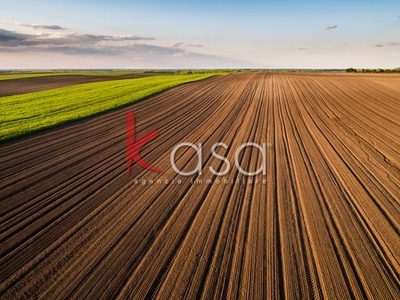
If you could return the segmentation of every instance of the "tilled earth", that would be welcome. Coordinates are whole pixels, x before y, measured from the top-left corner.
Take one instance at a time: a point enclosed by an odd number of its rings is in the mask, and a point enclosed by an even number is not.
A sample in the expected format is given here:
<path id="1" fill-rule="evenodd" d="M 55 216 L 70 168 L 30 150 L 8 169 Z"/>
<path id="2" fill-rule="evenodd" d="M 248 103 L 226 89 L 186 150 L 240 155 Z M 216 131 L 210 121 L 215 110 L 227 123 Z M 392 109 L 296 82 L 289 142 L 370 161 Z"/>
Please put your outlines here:
<path id="1" fill-rule="evenodd" d="M 378 75 L 361 77 L 353 75 L 248 73 L 217 77 L 177 87 L 126 108 L 1 145 L 0 150 L 0 292 L 3 299 L 39 298 L 44 299 L 103 298 L 218 299 L 399 299 L 400 291 L 400 168 L 400 102 L 399 77 Z M 126 166 L 126 114 L 129 110 L 135 114 L 138 137 L 156 129 L 160 134 L 140 152 L 145 160 L 163 170 L 159 173 L 148 171 L 134 164 L 128 177 Z M 203 174 L 186 177 L 176 173 L 170 165 L 170 154 L 175 145 L 183 142 L 202 143 Z M 235 152 L 245 142 L 266 143 L 266 173 L 251 178 L 240 174 L 235 164 Z M 246 147 L 239 155 L 240 166 L 246 170 L 257 170 L 262 162 L 262 156 L 256 147 Z M 175 163 L 184 170 L 194 169 L 198 159 L 193 149 L 185 148 L 177 152 Z M 228 147 L 217 150 L 230 162 L 231 168 L 225 176 L 213 176 L 208 167 L 223 171 L 228 165 L 210 154 L 215 142 L 224 142 Z"/>

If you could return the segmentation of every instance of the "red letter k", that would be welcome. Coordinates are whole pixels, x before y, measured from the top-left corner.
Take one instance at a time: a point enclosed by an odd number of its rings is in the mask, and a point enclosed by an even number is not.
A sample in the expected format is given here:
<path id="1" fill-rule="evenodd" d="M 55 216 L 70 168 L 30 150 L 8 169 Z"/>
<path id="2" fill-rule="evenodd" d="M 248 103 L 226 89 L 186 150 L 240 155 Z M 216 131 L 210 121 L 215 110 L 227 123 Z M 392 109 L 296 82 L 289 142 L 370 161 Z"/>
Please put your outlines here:
<path id="1" fill-rule="evenodd" d="M 127 142 L 126 146 L 127 172 L 129 176 L 131 167 L 133 160 L 135 162 L 143 168 L 156 172 L 161 173 L 162 170 L 151 165 L 146 162 L 141 158 L 140 153 L 141 148 L 147 143 L 152 140 L 158 136 L 158 131 L 154 130 L 136 140 L 135 129 L 135 115 L 131 112 L 127 112 L 126 118 L 127 122 Z"/>

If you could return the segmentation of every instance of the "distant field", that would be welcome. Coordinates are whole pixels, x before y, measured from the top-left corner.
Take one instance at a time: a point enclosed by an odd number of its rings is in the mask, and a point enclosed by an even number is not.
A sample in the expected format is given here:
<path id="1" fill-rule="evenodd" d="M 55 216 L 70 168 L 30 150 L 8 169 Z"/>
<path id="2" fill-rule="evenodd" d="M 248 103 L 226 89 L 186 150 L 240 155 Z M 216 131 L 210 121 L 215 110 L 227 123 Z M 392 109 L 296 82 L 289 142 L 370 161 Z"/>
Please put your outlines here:
<path id="1" fill-rule="evenodd" d="M 2 108 L 0 114 L 0 141 L 2 141 L 68 122 L 101 113 L 142 99 L 153 94 L 181 84 L 201 80 L 215 75 L 211 73 L 209 74 L 183 75 L 173 75 L 109 81 L 84 84 L 13 96 L 1 97 Z"/>
<path id="2" fill-rule="evenodd" d="M 114 77 L 122 76 L 126 76 L 133 75 L 131 76 L 146 75 L 192 75 L 196 74 L 221 75 L 233 72 L 229 70 L 75 70 L 77 71 L 71 70 L 73 71 L 46 71 L 24 72 L 25 71 L 0 72 L 0 81 L 7 80 L 28 78 L 43 77 L 53 76 L 72 75 L 100 76 L 116 76 Z"/>
<path id="3" fill-rule="evenodd" d="M 0 74 L 0 81 L 7 80 L 17 79 L 28 78 L 40 77 L 47 76 L 52 76 L 57 75 L 59 74 L 45 73 L 23 73 L 19 74 Z"/>
<path id="4" fill-rule="evenodd" d="M 21 78 L 6 80 L 0 80 L 0 97 L 17 95 L 36 92 L 58 88 L 71 86 L 80 84 L 89 83 L 109 81 L 113 80 L 130 79 L 143 77 L 158 76 L 157 74 L 134 73 L 115 76 L 116 75 L 89 75 L 85 73 L 79 74 L 63 74 L 51 76 L 45 76 Z"/>
<path id="5" fill-rule="evenodd" d="M 119 76 L 123 75 L 132 74 L 132 72 L 127 72 L 97 71 L 99 72 L 93 71 L 79 71 L 75 72 L 51 72 L 29 73 L 31 72 L 23 73 L 24 72 L 19 73 L 1 74 L 0 72 L 0 81 L 7 80 L 19 79 L 28 78 L 42 77 L 51 76 L 72 75 L 77 75 L 98 76 Z"/>

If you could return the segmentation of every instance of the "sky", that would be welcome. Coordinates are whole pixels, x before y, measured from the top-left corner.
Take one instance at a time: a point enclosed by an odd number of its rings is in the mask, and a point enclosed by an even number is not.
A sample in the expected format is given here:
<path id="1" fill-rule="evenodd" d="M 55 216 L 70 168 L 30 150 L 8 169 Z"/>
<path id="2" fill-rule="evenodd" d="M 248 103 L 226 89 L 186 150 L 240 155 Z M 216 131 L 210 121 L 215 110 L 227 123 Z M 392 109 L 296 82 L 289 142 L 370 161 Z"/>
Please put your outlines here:
<path id="1" fill-rule="evenodd" d="M 207 68 L 313 68 L 326 69 L 354 67 L 359 68 L 400 68 L 400 0 L 395 0 L 335 0 L 314 0 L 250 1 L 222 0 L 185 1 L 137 0 L 125 1 L 83 0 L 57 1 L 39 0 L 33 1 L 19 0 L 11 1 L 0 0 L 0 69 L 73 69 L 120 68 L 124 69 Z"/>

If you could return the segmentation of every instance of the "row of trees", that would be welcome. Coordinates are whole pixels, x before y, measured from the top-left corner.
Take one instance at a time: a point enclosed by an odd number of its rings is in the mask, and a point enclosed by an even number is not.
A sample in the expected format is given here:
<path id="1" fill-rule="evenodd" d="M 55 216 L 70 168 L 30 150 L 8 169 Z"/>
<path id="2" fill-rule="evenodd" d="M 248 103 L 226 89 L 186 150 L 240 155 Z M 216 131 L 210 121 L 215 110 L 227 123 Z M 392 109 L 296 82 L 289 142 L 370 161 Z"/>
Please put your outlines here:
<path id="1" fill-rule="evenodd" d="M 349 68 L 345 70 L 345 71 L 349 73 L 400 73 L 400 68 L 390 69 L 361 69 Z"/>

